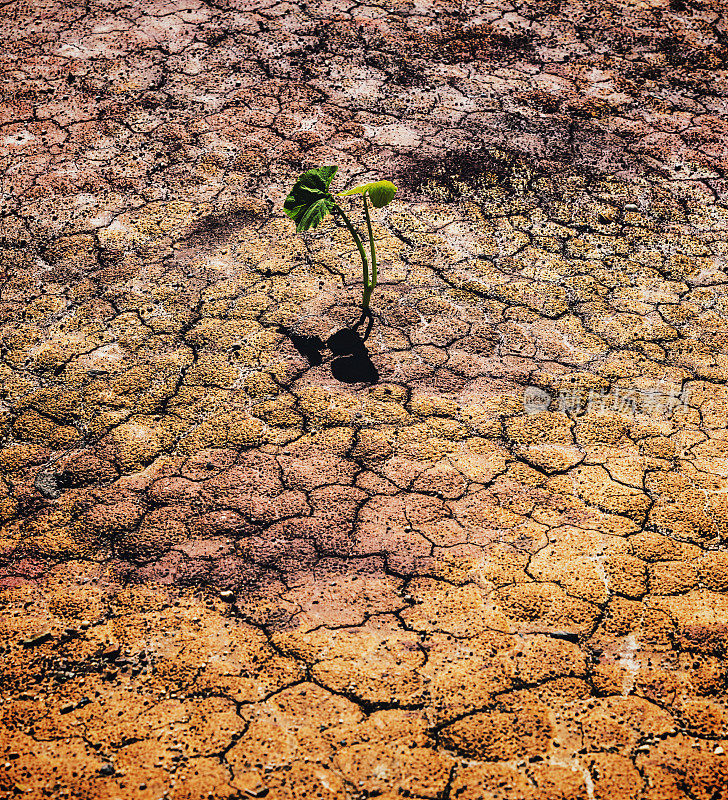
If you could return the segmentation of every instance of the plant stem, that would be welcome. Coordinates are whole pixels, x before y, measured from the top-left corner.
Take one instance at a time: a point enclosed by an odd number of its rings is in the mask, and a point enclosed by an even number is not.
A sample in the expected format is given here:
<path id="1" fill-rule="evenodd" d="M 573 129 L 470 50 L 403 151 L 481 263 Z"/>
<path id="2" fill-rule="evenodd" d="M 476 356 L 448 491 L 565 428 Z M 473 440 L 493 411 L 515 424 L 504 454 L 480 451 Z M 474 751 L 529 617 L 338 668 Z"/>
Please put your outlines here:
<path id="1" fill-rule="evenodd" d="M 366 254 L 363 245 L 359 236 L 348 217 L 338 204 L 334 203 L 334 208 L 341 216 L 344 222 L 351 234 L 358 249 L 362 261 L 364 289 L 362 304 L 365 309 L 369 307 L 369 301 L 373 287 L 373 285 L 370 285 L 368 264 Z"/>
<path id="2" fill-rule="evenodd" d="M 370 285 L 372 290 L 377 286 L 377 267 L 375 247 L 374 238 L 368 206 L 366 192 L 362 195 L 363 199 L 364 209 L 368 232 L 371 260 L 371 281 Z"/>

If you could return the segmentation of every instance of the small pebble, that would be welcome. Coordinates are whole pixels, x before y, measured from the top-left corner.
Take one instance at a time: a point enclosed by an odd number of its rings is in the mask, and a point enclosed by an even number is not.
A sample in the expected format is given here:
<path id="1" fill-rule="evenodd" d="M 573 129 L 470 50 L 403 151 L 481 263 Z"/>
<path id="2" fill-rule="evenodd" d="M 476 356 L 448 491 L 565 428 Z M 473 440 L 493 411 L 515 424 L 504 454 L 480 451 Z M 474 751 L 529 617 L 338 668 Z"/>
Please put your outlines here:
<path id="1" fill-rule="evenodd" d="M 628 203 L 624 205 L 624 210 L 630 212 L 635 212 L 639 211 L 639 206 L 635 203 Z"/>
<path id="2" fill-rule="evenodd" d="M 244 789 L 245 794 L 249 796 L 258 798 L 265 797 L 268 793 L 268 788 L 262 784 L 258 784 Z"/>
<path id="3" fill-rule="evenodd" d="M 46 642 L 51 639 L 52 635 L 50 632 L 44 632 L 33 637 L 26 639 L 22 641 L 22 645 L 27 648 L 32 647 Z"/>
<path id="4" fill-rule="evenodd" d="M 120 652 L 120 646 L 117 644 L 110 644 L 104 649 L 102 653 L 102 657 L 112 660 L 116 659 Z"/>
<path id="5" fill-rule="evenodd" d="M 724 750 L 721 745 L 717 746 L 716 746 L 713 752 L 717 755 L 723 755 L 725 751 Z"/>
<path id="6" fill-rule="evenodd" d="M 227 590 L 220 592 L 220 598 L 224 601 L 230 603 L 234 601 L 235 597 L 234 592 Z"/>

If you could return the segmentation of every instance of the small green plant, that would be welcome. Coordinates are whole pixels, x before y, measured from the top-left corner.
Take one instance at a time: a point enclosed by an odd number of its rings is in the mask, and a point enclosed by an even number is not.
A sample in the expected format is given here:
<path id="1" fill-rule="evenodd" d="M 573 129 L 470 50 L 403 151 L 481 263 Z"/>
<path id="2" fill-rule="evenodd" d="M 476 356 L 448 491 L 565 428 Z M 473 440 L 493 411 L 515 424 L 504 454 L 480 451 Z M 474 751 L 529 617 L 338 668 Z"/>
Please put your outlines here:
<path id="1" fill-rule="evenodd" d="M 362 304 L 364 312 L 368 313 L 371 295 L 377 284 L 377 267 L 375 246 L 367 197 L 375 208 L 382 208 L 391 202 L 398 188 L 391 181 L 383 180 L 357 186 L 335 195 L 329 191 L 329 187 L 338 169 L 338 166 L 325 166 L 308 170 L 299 176 L 284 204 L 284 213 L 296 222 L 296 232 L 303 232 L 318 226 L 327 214 L 339 215 L 352 236 L 362 260 L 364 289 Z M 371 272 L 362 240 L 347 215 L 336 201 L 336 197 L 358 195 L 362 195 L 367 228 L 371 261 Z"/>

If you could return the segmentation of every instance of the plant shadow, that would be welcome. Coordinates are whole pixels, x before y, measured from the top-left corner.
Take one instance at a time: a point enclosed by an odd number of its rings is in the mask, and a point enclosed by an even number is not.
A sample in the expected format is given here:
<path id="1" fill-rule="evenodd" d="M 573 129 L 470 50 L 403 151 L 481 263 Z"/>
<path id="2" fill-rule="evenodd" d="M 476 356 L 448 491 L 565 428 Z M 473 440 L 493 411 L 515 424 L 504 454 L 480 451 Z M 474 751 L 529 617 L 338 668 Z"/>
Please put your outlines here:
<path id="1" fill-rule="evenodd" d="M 311 366 L 317 366 L 321 364 L 323 360 L 321 352 L 326 346 L 320 337 L 316 336 L 305 336 L 295 333 L 292 329 L 279 325 L 277 331 L 287 337 L 299 354 L 305 358 Z"/>
<path id="2" fill-rule="evenodd" d="M 290 340 L 294 347 L 308 362 L 312 366 L 320 366 L 323 362 L 322 350 L 328 348 L 334 357 L 331 363 L 332 376 L 342 383 L 366 383 L 373 384 L 379 382 L 379 373 L 372 361 L 365 343 L 372 329 L 373 318 L 370 314 L 363 314 L 358 323 L 351 327 L 345 327 L 330 336 L 325 344 L 319 336 L 303 336 L 284 326 L 278 326 L 278 332 L 284 335 Z M 363 337 L 357 329 L 366 316 L 369 321 Z"/>
<path id="3" fill-rule="evenodd" d="M 344 328 L 333 334 L 327 341 L 327 345 L 335 357 L 331 364 L 332 373 L 335 379 L 347 383 L 356 383 L 363 382 L 372 384 L 378 382 L 379 374 L 369 355 L 364 339 L 354 327 L 350 328 Z"/>

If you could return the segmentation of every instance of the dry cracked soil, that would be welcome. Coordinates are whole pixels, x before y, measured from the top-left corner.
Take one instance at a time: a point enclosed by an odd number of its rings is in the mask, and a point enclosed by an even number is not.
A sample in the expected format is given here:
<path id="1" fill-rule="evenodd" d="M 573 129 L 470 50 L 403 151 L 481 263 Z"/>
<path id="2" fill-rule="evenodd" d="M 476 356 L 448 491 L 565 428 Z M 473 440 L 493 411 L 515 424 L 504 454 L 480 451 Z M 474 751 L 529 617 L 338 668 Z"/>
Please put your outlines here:
<path id="1" fill-rule="evenodd" d="M 2 172 L 0 323 L 0 797 L 112 800 L 364 800 L 720 800 L 728 797 L 728 184 L 728 7 L 723 0 L 409 0 L 290 2 L 258 0 L 13 0 L 0 2 L 0 141 Z M 364 374 L 324 344 L 358 317 L 360 265 L 347 231 L 330 217 L 315 232 L 297 236 L 281 205 L 298 173 L 323 163 L 340 165 L 337 185 L 388 177 L 400 186 L 395 202 L 374 214 L 381 273 Z"/>

